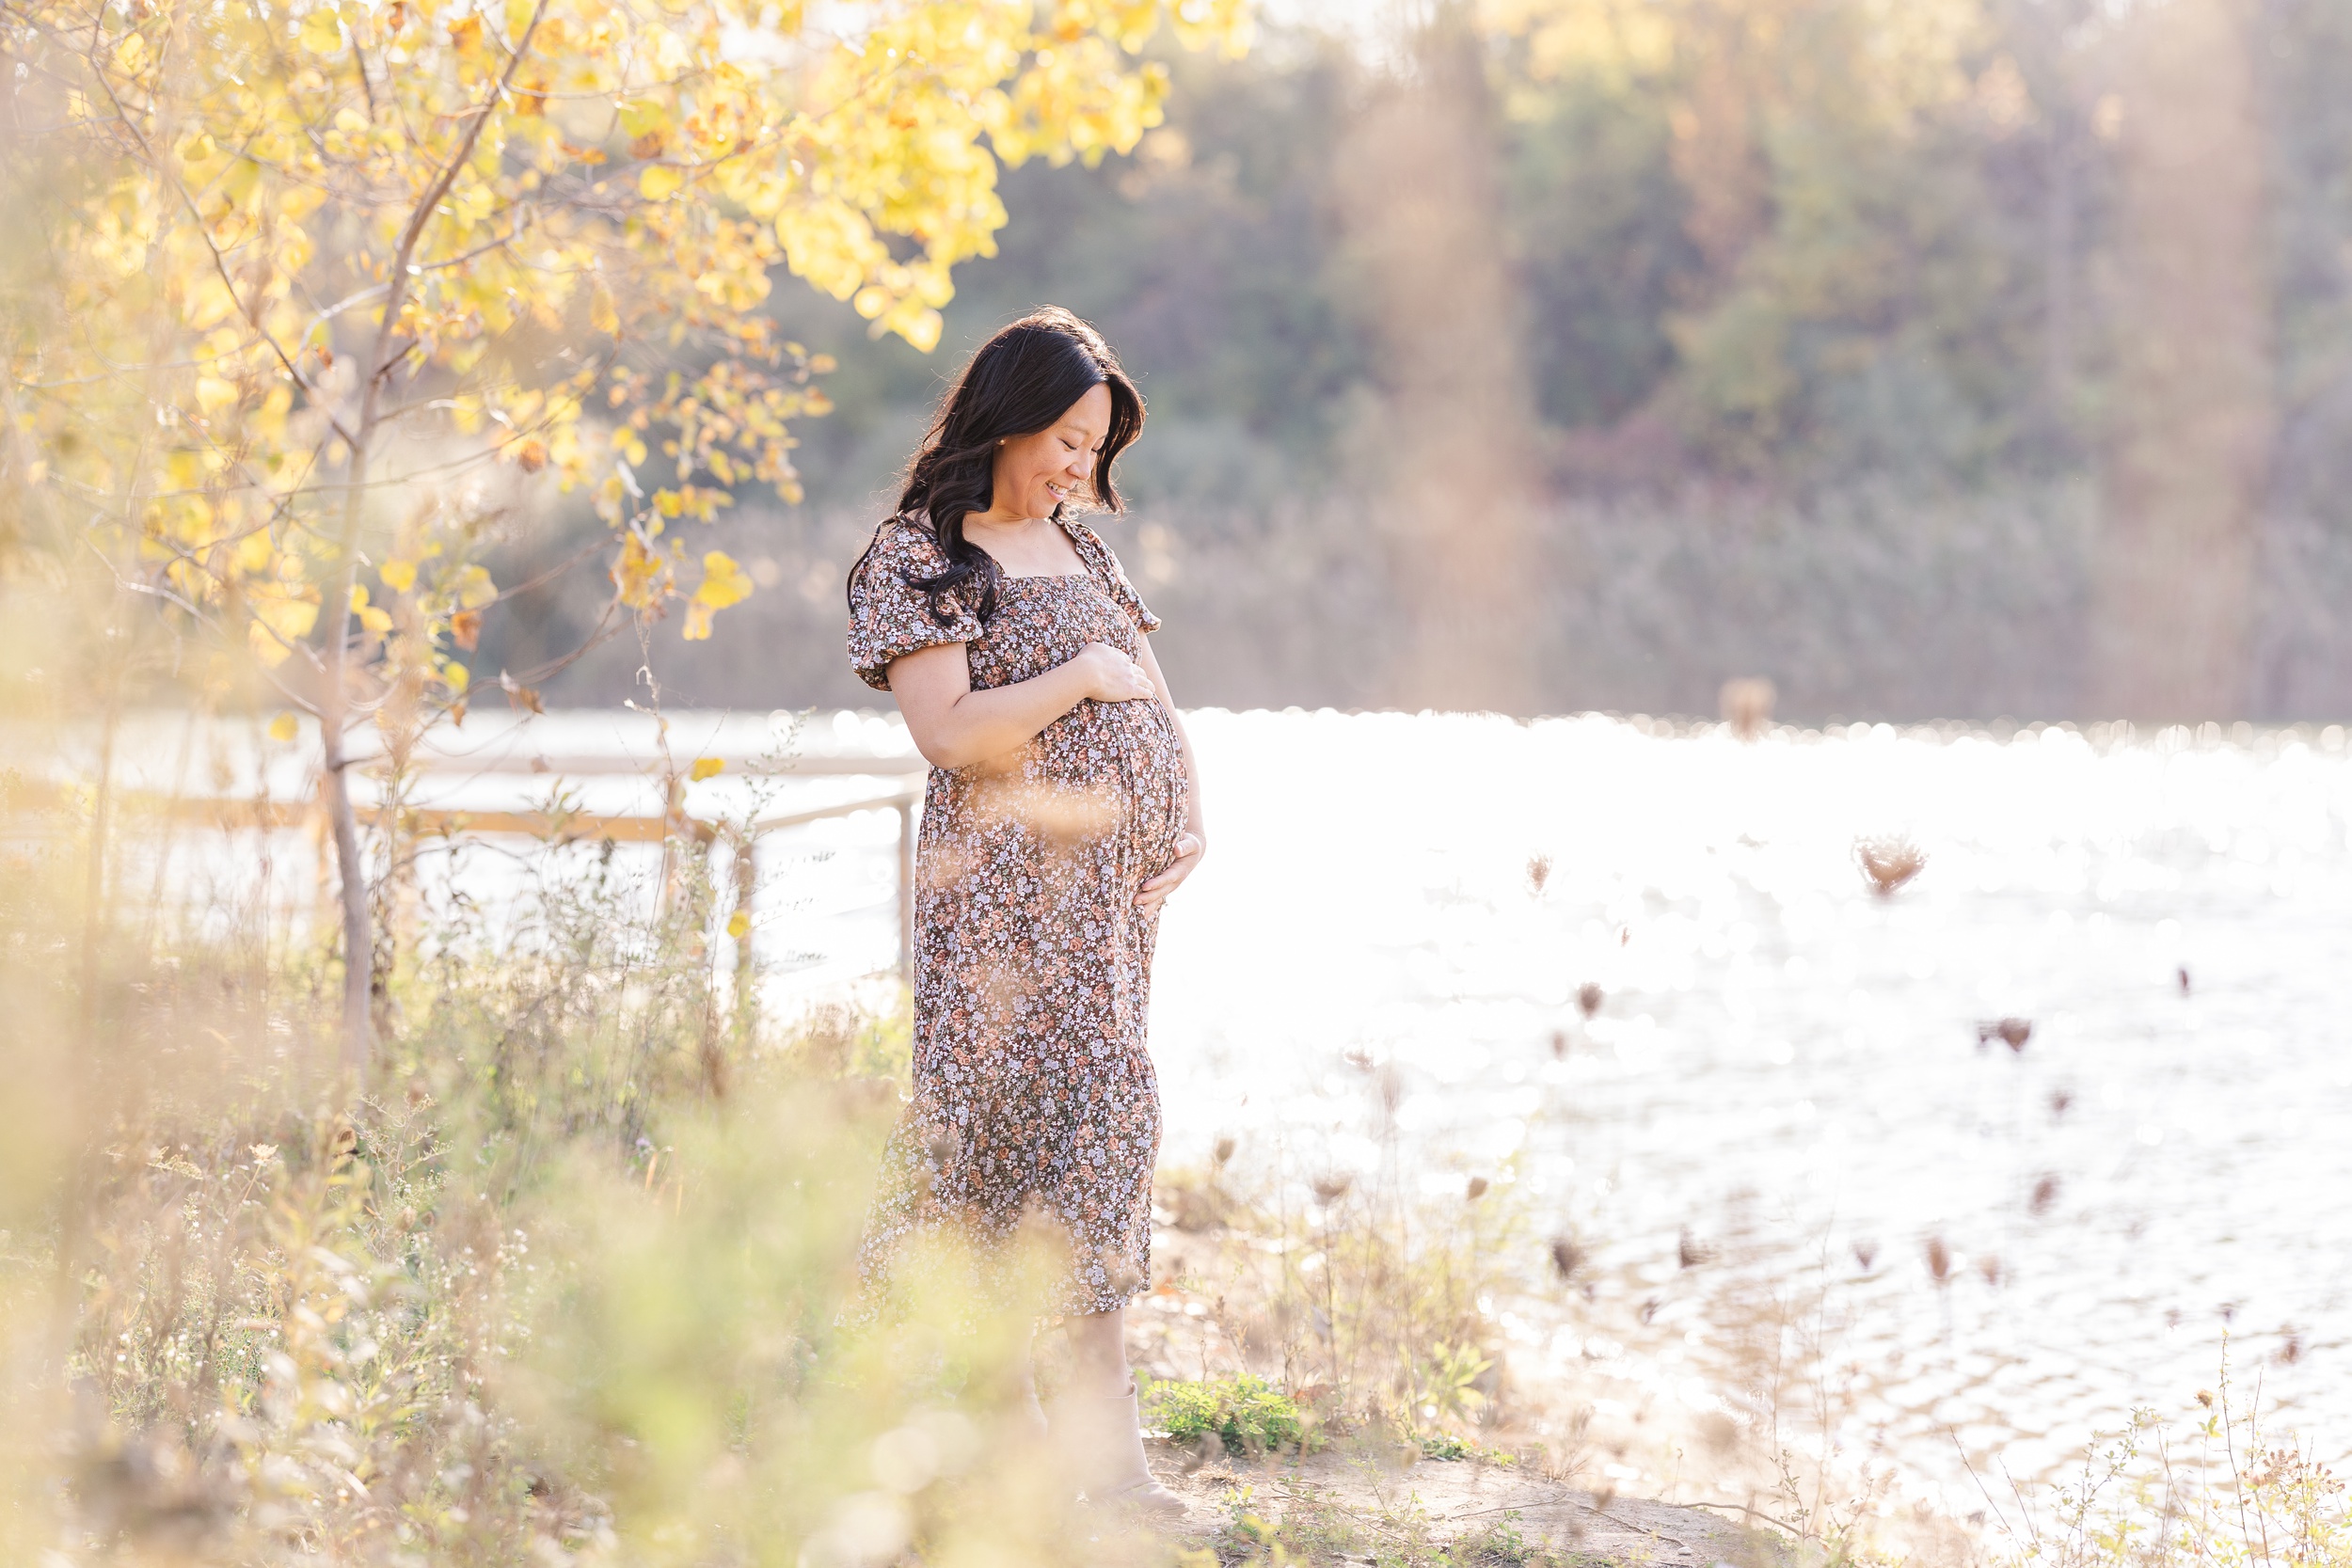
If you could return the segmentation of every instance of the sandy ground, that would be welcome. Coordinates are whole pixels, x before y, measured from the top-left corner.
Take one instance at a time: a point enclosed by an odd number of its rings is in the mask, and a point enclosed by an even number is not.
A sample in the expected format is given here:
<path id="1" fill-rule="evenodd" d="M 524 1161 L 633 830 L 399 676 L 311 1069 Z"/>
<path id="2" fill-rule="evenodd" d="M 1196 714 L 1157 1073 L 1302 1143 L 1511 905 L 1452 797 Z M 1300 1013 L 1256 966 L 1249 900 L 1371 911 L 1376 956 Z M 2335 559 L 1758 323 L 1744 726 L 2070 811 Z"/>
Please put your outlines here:
<path id="1" fill-rule="evenodd" d="M 1298 1507 L 1336 1509 L 1375 1535 L 1391 1535 L 1423 1522 L 1430 1540 L 1454 1542 L 1507 1520 L 1528 1543 L 1546 1542 L 1557 1554 L 1587 1562 L 1678 1568 L 1777 1568 L 1781 1557 L 1768 1542 L 1710 1513 L 1624 1497 L 1597 1497 L 1519 1468 L 1470 1462 L 1420 1461 L 1399 1468 L 1339 1450 L 1257 1460 L 1223 1457 L 1186 1473 L 1187 1455 L 1155 1444 L 1152 1465 L 1164 1483 L 1185 1497 L 1192 1511 L 1181 1535 L 1202 1546 L 1232 1543 L 1236 1516 L 1248 1513 L 1270 1521 Z M 1316 1561 L 1372 1562 L 1369 1552 L 1336 1552 Z"/>

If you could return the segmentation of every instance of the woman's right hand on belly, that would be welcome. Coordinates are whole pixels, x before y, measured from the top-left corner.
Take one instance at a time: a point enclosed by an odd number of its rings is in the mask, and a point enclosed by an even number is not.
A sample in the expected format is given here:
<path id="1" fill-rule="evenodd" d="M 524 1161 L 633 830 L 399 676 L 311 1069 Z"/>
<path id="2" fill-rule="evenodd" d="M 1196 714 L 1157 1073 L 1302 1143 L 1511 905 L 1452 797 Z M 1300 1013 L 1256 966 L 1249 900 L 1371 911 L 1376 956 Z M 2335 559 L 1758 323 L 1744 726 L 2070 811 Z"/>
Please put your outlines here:
<path id="1" fill-rule="evenodd" d="M 1086 679 L 1086 697 L 1102 702 L 1125 702 L 1154 698 L 1158 693 L 1149 675 L 1136 661 L 1113 645 L 1097 641 L 1088 643 L 1071 662 Z"/>
<path id="2" fill-rule="evenodd" d="M 1121 703 L 1155 698 L 1158 690 L 1149 673 L 1118 647 L 1098 641 L 1088 643 L 1075 657 L 1042 673 L 1010 685 L 977 690 L 972 687 L 965 642 L 934 644 L 893 660 L 888 668 L 890 686 L 921 754 L 935 767 L 950 770 L 986 765 L 1018 752 L 1085 700 Z"/>

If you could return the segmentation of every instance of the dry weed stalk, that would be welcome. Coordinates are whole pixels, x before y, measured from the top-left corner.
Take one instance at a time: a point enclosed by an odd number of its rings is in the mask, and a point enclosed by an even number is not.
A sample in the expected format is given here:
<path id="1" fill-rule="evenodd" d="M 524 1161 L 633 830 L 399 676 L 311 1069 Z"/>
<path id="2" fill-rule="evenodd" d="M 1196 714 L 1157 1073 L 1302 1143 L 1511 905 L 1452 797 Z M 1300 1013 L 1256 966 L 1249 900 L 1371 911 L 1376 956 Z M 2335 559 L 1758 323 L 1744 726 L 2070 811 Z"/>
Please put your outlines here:
<path id="1" fill-rule="evenodd" d="M 1924 850 L 1905 836 L 1884 836 L 1856 841 L 1854 856 L 1871 891 L 1880 898 L 1891 898 L 1923 871 L 1929 860 Z"/>
<path id="2" fill-rule="evenodd" d="M 1995 1038 L 2005 1044 L 2013 1054 L 2022 1054 L 2032 1035 L 2034 1026 L 2030 1020 L 2007 1016 L 1999 1020 L 1981 1022 L 1977 1026 L 1977 1039 L 1980 1051 Z"/>
<path id="3" fill-rule="evenodd" d="M 2344 1482 L 2297 1442 L 2275 1440 L 2264 1427 L 2257 1390 L 2254 1405 L 2241 1414 L 2233 1410 L 2233 1382 L 2225 1338 L 2218 1384 L 2195 1395 L 2198 1408 L 2185 1430 L 2148 1408 L 2137 1409 L 2122 1432 L 2092 1441 L 2075 1481 L 2051 1489 L 2044 1513 L 2029 1497 L 2015 1498 L 2025 1514 L 2008 1528 L 2010 1544 L 1998 1568 L 2210 1568 L 2216 1564 L 2263 1564 L 2266 1568 L 2352 1568 L 2352 1515 Z M 2000 1513 L 1987 1488 L 1988 1507 Z"/>
<path id="4" fill-rule="evenodd" d="M 1770 729 L 1777 696 L 1772 681 L 1758 677 L 1741 677 L 1725 681 L 1719 690 L 1719 713 L 1738 738 L 1744 742 L 1753 742 Z"/>

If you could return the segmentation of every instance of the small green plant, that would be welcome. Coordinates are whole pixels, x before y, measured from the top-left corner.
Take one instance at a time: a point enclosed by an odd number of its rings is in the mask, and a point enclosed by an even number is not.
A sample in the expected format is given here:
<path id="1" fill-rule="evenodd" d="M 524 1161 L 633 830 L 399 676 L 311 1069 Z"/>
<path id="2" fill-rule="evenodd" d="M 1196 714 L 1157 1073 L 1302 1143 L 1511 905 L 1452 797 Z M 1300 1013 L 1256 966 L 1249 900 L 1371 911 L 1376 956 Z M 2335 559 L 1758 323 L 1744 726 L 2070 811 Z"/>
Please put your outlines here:
<path id="1" fill-rule="evenodd" d="M 1508 1451 L 1490 1448 L 1453 1433 L 1438 1432 L 1422 1434 L 1413 1440 L 1424 1460 L 1446 1462 L 1467 1461 L 1503 1466 L 1518 1464 L 1518 1456 Z"/>
<path id="2" fill-rule="evenodd" d="M 1154 1381 L 1146 1389 L 1143 1402 L 1147 1419 L 1178 1444 L 1194 1443 L 1213 1432 L 1230 1451 L 1257 1453 L 1298 1446 L 1306 1434 L 1306 1423 L 1295 1401 L 1261 1377 L 1245 1372 L 1208 1381 Z"/>
<path id="3" fill-rule="evenodd" d="M 1511 1510 L 1499 1520 L 1488 1523 L 1483 1529 L 1455 1543 L 1452 1555 L 1457 1562 L 1500 1568 L 1527 1568 L 1553 1564 L 1560 1560 L 1541 1540 L 1530 1542 L 1518 1528 L 1519 1513 Z"/>
<path id="4" fill-rule="evenodd" d="M 1360 1520 L 1344 1506 L 1318 1488 L 1295 1487 L 1279 1513 L 1272 1516 L 1255 1501 L 1254 1488 L 1242 1488 L 1228 1497 L 1229 1523 L 1221 1544 L 1230 1551 L 1240 1551 L 1242 1568 L 1287 1568 L 1357 1560 L 1370 1543 Z"/>
<path id="5" fill-rule="evenodd" d="M 1419 1358 L 1413 1371 L 1413 1402 L 1423 1420 L 1446 1417 L 1469 1419 L 1488 1402 L 1479 1381 L 1494 1367 L 1494 1361 L 1470 1343 L 1452 1344 L 1439 1342 L 1427 1356 Z"/>

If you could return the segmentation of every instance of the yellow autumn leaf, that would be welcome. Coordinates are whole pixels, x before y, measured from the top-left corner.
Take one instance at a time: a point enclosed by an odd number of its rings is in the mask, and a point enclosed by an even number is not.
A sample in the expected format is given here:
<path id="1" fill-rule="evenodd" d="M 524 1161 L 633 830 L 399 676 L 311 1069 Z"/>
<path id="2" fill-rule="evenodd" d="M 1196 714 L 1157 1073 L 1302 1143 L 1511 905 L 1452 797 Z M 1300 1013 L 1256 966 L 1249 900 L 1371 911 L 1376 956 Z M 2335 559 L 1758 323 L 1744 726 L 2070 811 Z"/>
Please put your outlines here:
<path id="1" fill-rule="evenodd" d="M 721 551 L 710 551 L 704 556 L 705 578 L 690 599 L 680 637 L 689 641 L 707 640 L 711 634 L 714 612 L 741 601 L 753 592 L 753 582 L 733 559 Z"/>
<path id="2" fill-rule="evenodd" d="M 753 591 L 747 574 L 715 551 L 697 577 L 671 537 L 756 482 L 796 499 L 794 425 L 828 407 L 803 378 L 834 368 L 822 354 L 777 366 L 770 293 L 783 269 L 922 347 L 935 341 L 958 265 L 996 252 L 999 168 L 1025 155 L 1065 160 L 1129 147 L 1160 112 L 1166 71 L 1121 49 L 1176 23 L 1185 41 L 1237 40 L 1248 0 L 895 0 L 872 7 L 612 5 L 607 0 L 291 0 L 284 6 L 149 4 L 91 11 L 76 0 L 24 0 L 12 18 L 26 38 L 84 40 L 45 56 L 46 149 L 78 176 L 19 236 L 48 264 L 24 268 L 25 320 L 73 324 L 40 343 L 38 374 L 19 373 L 9 418 L 31 440 L 5 467 L 11 482 L 71 496 L 85 544 L 119 566 L 159 565 L 192 610 L 269 666 L 320 632 L 319 546 L 352 493 L 402 518 L 398 550 L 330 620 L 380 633 L 412 626 L 431 681 L 462 694 L 468 673 L 440 655 L 467 651 L 500 589 L 471 560 L 479 515 L 453 500 L 472 478 L 404 476 L 381 421 L 398 417 L 424 448 L 591 489 L 604 522 L 625 537 L 610 565 L 622 605 L 649 618 L 683 594 L 690 638 Z M 503 353 L 522 326 L 555 334 L 588 324 L 602 341 L 665 335 L 683 376 L 648 375 L 600 357 Z M 387 394 L 370 429 L 348 391 L 374 375 Z M 321 316 L 318 302 L 349 297 L 354 277 L 375 284 L 356 313 Z M 389 367 L 358 361 L 382 326 L 404 350 Z M 1064 15 L 1077 29 L 1041 57 L 1039 27 Z M 856 13 L 857 48 L 843 48 L 832 12 Z M 662 490 L 648 467 L 668 458 L 679 470 Z"/>
<path id="3" fill-rule="evenodd" d="M 667 133 L 673 123 L 673 117 L 668 106 L 657 99 L 649 97 L 640 97 L 619 104 L 619 120 L 622 133 L 633 140 Z"/>
<path id="4" fill-rule="evenodd" d="M 301 45 L 310 53 L 322 55 L 330 55 L 339 52 L 342 44 L 342 32 L 334 8 L 324 5 L 314 5 L 304 19 L 300 32 Z"/>
<path id="5" fill-rule="evenodd" d="M 622 603 L 635 609 L 644 609 L 666 593 L 667 559 L 648 549 L 639 534 L 631 532 L 624 537 L 620 559 L 612 568 L 612 576 Z"/>
<path id="6" fill-rule="evenodd" d="M 468 565 L 459 573 L 455 590 L 456 602 L 466 610 L 480 610 L 496 601 L 500 594 L 486 569 L 479 565 Z"/>
<path id="7" fill-rule="evenodd" d="M 715 757 L 703 757 L 695 760 L 691 767 L 689 777 L 693 782 L 701 782 L 716 776 L 723 772 L 725 766 L 723 759 Z"/>
<path id="8" fill-rule="evenodd" d="M 708 604 L 715 610 L 727 608 L 747 598 L 755 589 L 752 579 L 730 556 L 722 551 L 713 550 L 706 553 L 703 559 L 705 577 L 694 596 L 697 601 Z"/>
<path id="9" fill-rule="evenodd" d="M 289 656 L 293 643 L 310 633 L 316 624 L 319 609 L 315 590 L 276 582 L 262 582 L 247 590 L 246 603 L 251 618 L 247 625 L 248 644 L 258 659 L 266 666 L 276 667 Z"/>
<path id="10" fill-rule="evenodd" d="M 372 633 L 382 634 L 390 631 L 392 624 L 389 614 L 370 603 L 370 596 L 364 585 L 354 583 L 351 590 L 350 604 L 351 610 L 365 629 Z"/>
<path id="11" fill-rule="evenodd" d="M 728 938 L 740 942 L 750 930 L 752 923 L 748 911 L 739 909 L 730 917 L 725 928 Z"/>
<path id="12" fill-rule="evenodd" d="M 280 712 L 272 721 L 266 730 L 270 739 L 281 743 L 289 743 L 295 739 L 299 732 L 297 720 L 292 712 Z"/>

